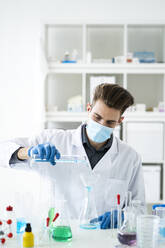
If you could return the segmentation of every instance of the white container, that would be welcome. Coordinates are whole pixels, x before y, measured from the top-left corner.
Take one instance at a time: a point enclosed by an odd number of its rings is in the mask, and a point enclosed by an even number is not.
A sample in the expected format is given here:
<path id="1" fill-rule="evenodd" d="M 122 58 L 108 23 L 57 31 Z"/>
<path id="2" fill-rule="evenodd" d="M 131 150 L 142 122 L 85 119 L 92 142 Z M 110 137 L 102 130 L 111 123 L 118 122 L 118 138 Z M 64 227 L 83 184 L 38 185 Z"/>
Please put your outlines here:
<path id="1" fill-rule="evenodd" d="M 136 104 L 136 111 L 143 112 L 147 111 L 146 110 L 146 105 L 144 104 Z"/>

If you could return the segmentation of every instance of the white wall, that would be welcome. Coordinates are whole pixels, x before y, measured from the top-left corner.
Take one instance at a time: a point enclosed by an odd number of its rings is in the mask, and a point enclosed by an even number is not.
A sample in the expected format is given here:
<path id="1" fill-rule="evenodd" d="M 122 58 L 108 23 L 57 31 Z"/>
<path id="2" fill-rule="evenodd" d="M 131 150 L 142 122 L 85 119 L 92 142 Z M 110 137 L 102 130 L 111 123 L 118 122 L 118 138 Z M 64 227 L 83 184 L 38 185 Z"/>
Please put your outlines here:
<path id="1" fill-rule="evenodd" d="M 39 39 L 41 27 L 41 21 L 46 19 L 71 19 L 76 21 L 77 19 L 86 20 L 108 20 L 106 21 L 116 20 L 120 21 L 129 20 L 139 21 L 144 20 L 154 21 L 161 20 L 165 20 L 164 16 L 165 2 L 164 0 L 103 0 L 71 0 L 67 1 L 61 0 L 13 0 L 1 0 L 0 3 L 0 138 L 6 138 L 18 136 L 26 136 L 36 131 L 41 125 L 42 107 L 42 103 L 40 99 L 41 90 L 37 90 L 42 82 L 38 64 L 39 58 L 37 47 L 39 47 Z M 39 97 L 36 96 L 38 92 Z"/>

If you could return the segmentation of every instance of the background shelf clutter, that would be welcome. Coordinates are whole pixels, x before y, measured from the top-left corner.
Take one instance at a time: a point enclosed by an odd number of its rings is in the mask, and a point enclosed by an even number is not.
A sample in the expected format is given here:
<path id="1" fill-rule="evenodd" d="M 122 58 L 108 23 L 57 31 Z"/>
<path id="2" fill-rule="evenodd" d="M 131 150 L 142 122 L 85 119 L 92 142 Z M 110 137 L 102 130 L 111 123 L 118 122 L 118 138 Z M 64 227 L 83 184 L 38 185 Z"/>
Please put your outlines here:
<path id="1" fill-rule="evenodd" d="M 144 169 L 146 189 L 148 197 L 147 202 L 156 202 L 165 199 L 165 176 L 164 163 L 165 151 L 164 147 L 165 139 L 165 41 L 165 23 L 77 23 L 63 23 L 56 22 L 52 23 L 46 23 L 43 30 L 44 40 L 44 49 L 45 59 L 48 70 L 45 75 L 44 88 L 44 93 L 45 113 L 44 118 L 45 128 L 65 128 L 63 129 L 75 128 L 88 119 L 87 108 L 87 104 L 91 102 L 94 89 L 99 83 L 116 83 L 128 90 L 132 93 L 135 98 L 135 105 L 126 111 L 124 123 L 115 130 L 116 135 L 136 149 L 141 155 Z"/>

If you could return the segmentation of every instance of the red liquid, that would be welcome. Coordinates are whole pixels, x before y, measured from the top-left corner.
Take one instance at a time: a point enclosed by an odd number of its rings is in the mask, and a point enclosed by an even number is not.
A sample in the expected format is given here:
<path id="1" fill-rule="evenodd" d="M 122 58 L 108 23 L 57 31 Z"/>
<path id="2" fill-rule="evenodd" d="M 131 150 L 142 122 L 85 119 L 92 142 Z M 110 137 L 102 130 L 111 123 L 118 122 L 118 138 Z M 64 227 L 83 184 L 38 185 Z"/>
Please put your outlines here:
<path id="1" fill-rule="evenodd" d="M 119 231 L 117 238 L 118 236 L 118 239 L 120 243 L 125 245 L 132 246 L 136 244 L 136 233 L 120 233 Z"/>

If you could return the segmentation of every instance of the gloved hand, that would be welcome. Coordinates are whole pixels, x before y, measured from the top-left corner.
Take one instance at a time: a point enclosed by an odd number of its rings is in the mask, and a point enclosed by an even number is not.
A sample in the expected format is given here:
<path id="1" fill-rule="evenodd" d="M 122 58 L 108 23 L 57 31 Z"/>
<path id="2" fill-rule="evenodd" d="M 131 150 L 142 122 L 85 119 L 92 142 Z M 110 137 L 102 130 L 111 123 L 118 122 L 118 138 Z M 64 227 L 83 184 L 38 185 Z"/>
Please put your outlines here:
<path id="1" fill-rule="evenodd" d="M 30 147 L 28 151 L 28 155 L 29 157 L 33 157 L 33 155 L 38 155 L 37 158 L 41 159 L 45 159 L 51 163 L 53 165 L 55 165 L 56 164 L 54 158 L 56 157 L 58 159 L 60 158 L 60 154 L 58 150 L 57 150 L 55 146 L 49 143 L 44 143 L 46 144 L 41 144 L 34 146 Z"/>
<path id="2" fill-rule="evenodd" d="M 90 222 L 90 223 L 101 222 L 100 224 L 100 228 L 103 229 L 110 229 L 111 227 L 111 212 L 105 212 L 104 214 L 95 219 L 92 219 Z M 114 210 L 113 215 L 113 222 L 114 220 L 113 227 L 116 228 L 117 228 L 117 217 L 118 213 L 117 210 Z"/>

